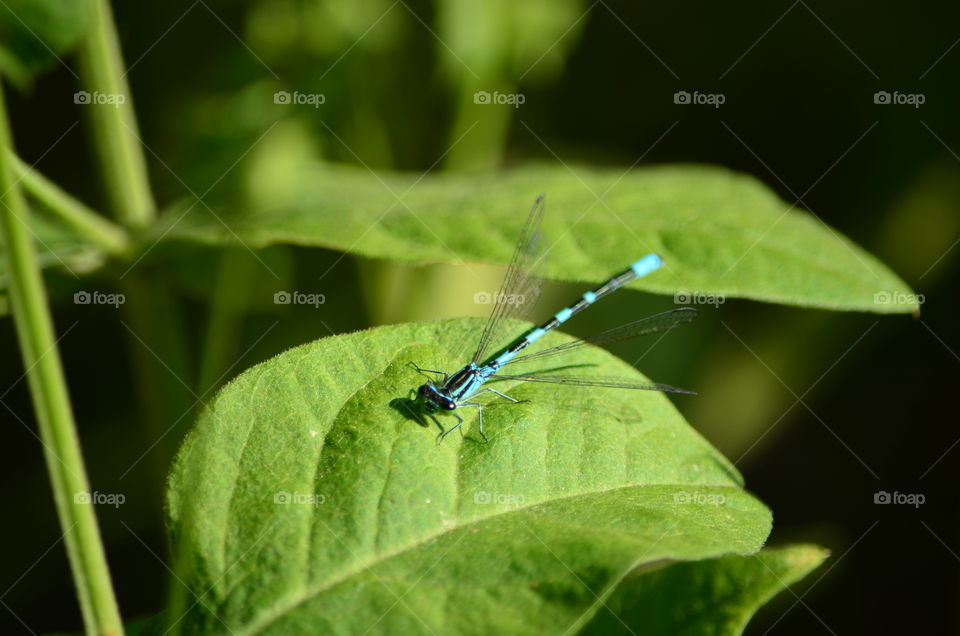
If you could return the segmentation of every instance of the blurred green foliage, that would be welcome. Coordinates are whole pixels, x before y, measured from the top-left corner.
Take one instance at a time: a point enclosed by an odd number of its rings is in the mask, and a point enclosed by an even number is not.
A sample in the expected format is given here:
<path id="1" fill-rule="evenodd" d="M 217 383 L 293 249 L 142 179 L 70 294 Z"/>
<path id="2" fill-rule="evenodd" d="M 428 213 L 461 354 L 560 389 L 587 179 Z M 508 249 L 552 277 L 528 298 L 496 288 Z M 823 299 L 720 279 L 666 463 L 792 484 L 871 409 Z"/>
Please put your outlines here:
<path id="1" fill-rule="evenodd" d="M 381 169 L 462 171 L 507 166 L 529 159 L 614 165 L 698 160 L 750 172 L 873 253 L 926 297 L 921 320 L 840 315 L 738 302 L 704 309 L 700 327 L 668 347 L 622 346 L 614 351 L 662 380 L 699 389 L 701 396 L 677 399 L 689 420 L 746 473 L 747 483 L 778 513 L 773 541 L 814 540 L 846 555 L 808 598 L 817 616 L 838 632 L 947 631 L 958 623 L 950 604 L 958 592 L 952 556 L 960 529 L 947 505 L 956 475 L 951 378 L 956 374 L 956 318 L 948 301 L 956 284 L 960 208 L 957 105 L 956 6 L 750 4 L 739 11 L 705 2 L 689 6 L 602 3 L 332 2 L 318 1 L 167 3 L 115 7 L 158 202 L 166 204 L 205 195 L 190 213 L 210 225 L 267 206 L 296 167 L 317 160 Z M 163 552 L 159 483 L 192 416 L 176 418 L 240 370 L 298 343 L 387 321 L 476 313 L 477 307 L 428 293 L 439 288 L 488 289 L 495 269 L 475 278 L 446 264 L 417 267 L 350 258 L 326 250 L 276 246 L 252 253 L 239 244 L 215 253 L 182 242 L 151 249 L 125 291 L 162 328 L 143 330 L 129 314 L 69 304 L 78 289 L 110 289 L 128 266 L 109 262 L 101 278 L 79 280 L 58 270 L 48 274 L 60 333 L 75 325 L 62 344 L 93 482 L 104 492 L 128 492 L 126 508 L 100 512 L 123 607 L 129 612 L 150 614 L 160 608 L 166 570 L 134 536 Z M 24 158 L 96 208 L 102 203 L 72 98 L 76 87 L 68 48 L 82 30 L 79 3 L 17 3 L 7 6 L 26 21 L 0 19 L 0 66 L 23 94 L 13 105 L 15 135 Z M 6 527 L 7 544 L 20 546 L 4 573 L 11 585 L 58 537 L 36 441 L 16 420 L 33 425 L 19 365 L 2 368 L 12 438 L 2 457 L 13 509 L 26 511 L 30 523 Z M 54 549 L 4 600 L 36 630 L 78 626 L 64 557 Z M 570 327 L 580 335 L 631 316 L 668 307 L 669 299 L 625 294 Z M 317 311 L 262 302 L 272 286 L 322 291 L 334 301 Z M 881 489 L 928 493 L 922 524 L 912 511 L 872 506 L 872 493 Z M 778 620 L 791 598 L 756 623 L 793 634 L 821 628 L 820 621 L 799 608 Z M 870 97 L 879 89 L 926 93 L 927 104 L 920 110 L 877 106 Z M 722 110 L 674 105 L 673 92 L 693 89 L 727 95 Z M 274 94 L 279 90 L 324 94 L 324 105 L 289 106 L 278 124 Z M 473 102 L 477 90 L 524 93 L 523 107 L 487 107 Z M 562 303 L 578 286 L 555 285 L 547 291 Z M 5 351 L 15 351 L 9 320 L 2 336 Z M 911 546 L 897 555 L 884 550 L 891 543 Z M 851 611 L 852 602 L 884 612 Z M 921 603 L 930 610 L 920 616 L 908 608 Z M 157 413 L 159 429 L 141 426 Z"/>

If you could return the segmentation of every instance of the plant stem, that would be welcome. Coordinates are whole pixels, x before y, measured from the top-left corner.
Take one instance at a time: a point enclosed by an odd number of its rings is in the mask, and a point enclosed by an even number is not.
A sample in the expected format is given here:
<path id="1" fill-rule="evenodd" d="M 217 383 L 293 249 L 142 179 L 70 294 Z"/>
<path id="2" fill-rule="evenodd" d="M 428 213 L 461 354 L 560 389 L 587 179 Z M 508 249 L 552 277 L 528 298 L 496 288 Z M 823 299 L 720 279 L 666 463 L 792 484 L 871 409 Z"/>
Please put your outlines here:
<path id="1" fill-rule="evenodd" d="M 106 191 L 110 207 L 116 218 L 128 227 L 139 228 L 149 225 L 156 215 L 156 208 L 149 186 L 145 159 L 142 149 L 129 86 L 125 77 L 124 66 L 113 17 L 107 0 L 95 0 L 92 4 L 93 17 L 90 31 L 81 41 L 77 52 L 81 76 L 85 90 L 110 96 L 123 103 L 102 104 L 90 103 L 81 107 L 88 109 L 92 128 L 92 137 L 105 181 Z"/>
<path id="2" fill-rule="evenodd" d="M 113 255 L 122 255 L 130 246 L 129 236 L 123 228 L 111 222 L 69 194 L 23 161 L 8 149 L 7 159 L 14 174 L 23 185 L 25 190 L 29 192 L 41 203 L 81 234 L 93 241 Z"/>
<path id="3" fill-rule="evenodd" d="M 203 348 L 197 393 L 204 396 L 215 384 L 225 371 L 241 340 L 242 317 L 245 309 L 249 306 L 254 289 L 251 283 L 257 276 L 256 262 L 249 253 L 235 246 L 228 246 L 220 250 L 220 260 L 216 286 L 210 305 L 210 313 Z"/>
<path id="4" fill-rule="evenodd" d="M 165 475 L 177 447 L 194 419 L 186 414 L 195 407 L 193 397 L 184 386 L 193 386 L 191 350 L 184 336 L 184 318 L 182 308 L 168 282 L 161 277 L 152 277 L 141 272 L 133 272 L 122 279 L 122 289 L 127 301 L 123 306 L 124 318 L 133 334 L 128 334 L 129 352 L 136 372 L 133 378 L 140 415 L 138 421 L 146 445 L 153 445 L 149 458 L 142 462 L 137 473 L 131 473 L 121 479 L 147 479 L 150 483 L 150 494 L 158 512 L 163 508 L 163 486 Z M 163 516 L 158 514 L 157 523 L 163 525 Z"/>
<path id="5" fill-rule="evenodd" d="M 56 507 L 61 526 L 86 628 L 88 634 L 123 634 L 123 629 L 92 504 L 88 501 L 90 491 L 75 425 L 44 286 L 29 229 L 29 213 L 14 177 L 8 154 L 0 152 L 0 221 L 0 234 L 6 247 L 10 302 L 48 469 L 50 474 Z M 13 148 L 3 93 L 0 87 L 0 148 Z"/>
<path id="6" fill-rule="evenodd" d="M 454 125 L 449 138 L 451 148 L 444 161 L 444 169 L 448 171 L 487 171 L 495 169 L 501 164 L 510 124 L 515 112 L 513 108 L 475 103 L 475 94 L 484 87 L 489 92 L 493 86 L 503 93 L 509 93 L 514 90 L 508 82 L 491 80 L 486 82 L 475 81 L 468 78 L 459 84 Z"/>
<path id="7" fill-rule="evenodd" d="M 91 132 L 110 209 L 115 218 L 133 231 L 150 225 L 156 217 L 156 209 L 149 183 L 143 146 L 141 141 L 114 20 L 108 0 L 92 0 L 92 24 L 77 50 L 79 72 L 83 89 L 91 93 L 98 91 L 109 96 L 123 96 L 122 104 L 86 104 L 78 107 L 87 110 L 92 128 Z M 129 301 L 122 310 L 136 336 L 128 339 L 137 377 L 141 415 L 139 421 L 146 434 L 156 440 L 184 412 L 181 388 L 169 372 L 180 378 L 188 376 L 188 351 L 179 304 L 174 294 L 163 281 L 154 281 L 138 270 L 122 278 L 122 288 Z M 168 458 L 163 451 L 176 442 L 176 436 L 170 435 L 154 454 L 157 464 Z M 154 354 L 165 361 L 159 365 L 170 367 L 158 370 Z"/>

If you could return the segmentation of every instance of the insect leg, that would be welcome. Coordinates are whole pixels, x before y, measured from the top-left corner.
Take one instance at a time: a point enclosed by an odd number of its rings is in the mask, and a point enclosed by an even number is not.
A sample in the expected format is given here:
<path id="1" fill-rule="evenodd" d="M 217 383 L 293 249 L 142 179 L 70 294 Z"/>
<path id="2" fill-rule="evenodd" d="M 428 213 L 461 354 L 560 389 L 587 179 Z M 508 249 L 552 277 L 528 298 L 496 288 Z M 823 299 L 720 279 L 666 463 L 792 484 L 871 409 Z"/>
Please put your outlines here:
<path id="1" fill-rule="evenodd" d="M 478 430 L 485 443 L 489 441 L 485 434 L 483 430 L 482 410 L 482 406 L 478 403 L 472 402 L 462 403 L 457 406 L 462 407 L 476 407 L 478 410 Z"/>
<path id="2" fill-rule="evenodd" d="M 457 424 L 454 426 L 446 430 L 443 430 L 438 436 L 436 442 L 438 446 L 447 435 L 455 430 L 459 429 L 463 423 L 463 419 L 459 415 L 455 413 L 451 413 L 457 420 Z"/>
<path id="3" fill-rule="evenodd" d="M 444 383 L 448 379 L 448 374 L 444 372 L 440 371 L 421 368 L 413 362 L 411 361 L 407 364 L 413 367 L 417 372 L 422 373 L 427 372 L 442 375 L 444 379 Z"/>
<path id="4" fill-rule="evenodd" d="M 496 390 L 491 388 L 484 388 L 477 392 L 477 394 L 485 392 L 491 392 L 514 403 L 519 403 L 527 401 L 525 400 L 520 400 L 507 395 Z"/>

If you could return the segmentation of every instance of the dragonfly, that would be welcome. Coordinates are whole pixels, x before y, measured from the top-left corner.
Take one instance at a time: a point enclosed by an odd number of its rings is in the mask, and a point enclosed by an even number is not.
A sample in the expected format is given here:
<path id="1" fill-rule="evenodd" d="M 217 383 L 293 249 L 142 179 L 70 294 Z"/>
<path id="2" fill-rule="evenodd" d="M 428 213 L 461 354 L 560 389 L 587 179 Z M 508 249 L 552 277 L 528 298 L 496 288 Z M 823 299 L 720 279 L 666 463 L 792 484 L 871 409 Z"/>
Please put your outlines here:
<path id="1" fill-rule="evenodd" d="M 488 392 L 515 404 L 522 401 L 487 385 L 490 381 L 501 380 L 548 383 L 571 386 L 633 389 L 690 394 L 694 392 L 660 383 L 642 383 L 627 379 L 590 376 L 552 375 L 539 372 L 515 374 L 501 372 L 505 367 L 523 362 L 537 361 L 572 352 L 587 345 L 600 345 L 652 334 L 667 332 L 680 325 L 691 322 L 698 314 L 694 308 L 680 308 L 649 316 L 590 336 L 524 355 L 518 355 L 548 333 L 564 324 L 573 316 L 632 281 L 652 273 L 664 265 L 664 258 L 652 252 L 631 264 L 628 268 L 582 296 L 541 325 L 530 330 L 493 355 L 487 355 L 493 345 L 502 340 L 510 318 L 515 318 L 532 305 L 539 293 L 539 280 L 531 274 L 531 265 L 538 251 L 541 236 L 539 230 L 545 210 L 545 195 L 541 194 L 535 201 L 525 222 L 515 250 L 473 356 L 469 362 L 453 374 L 421 368 L 411 361 L 411 366 L 424 375 L 430 373 L 442 377 L 438 381 L 431 377 L 417 389 L 415 401 L 421 414 L 433 417 L 439 413 L 450 413 L 458 423 L 446 430 L 439 424 L 438 445 L 450 433 L 460 428 L 465 421 L 456 411 L 462 408 L 477 408 L 478 431 L 484 442 L 488 441 L 483 429 L 483 405 L 474 398 Z"/>

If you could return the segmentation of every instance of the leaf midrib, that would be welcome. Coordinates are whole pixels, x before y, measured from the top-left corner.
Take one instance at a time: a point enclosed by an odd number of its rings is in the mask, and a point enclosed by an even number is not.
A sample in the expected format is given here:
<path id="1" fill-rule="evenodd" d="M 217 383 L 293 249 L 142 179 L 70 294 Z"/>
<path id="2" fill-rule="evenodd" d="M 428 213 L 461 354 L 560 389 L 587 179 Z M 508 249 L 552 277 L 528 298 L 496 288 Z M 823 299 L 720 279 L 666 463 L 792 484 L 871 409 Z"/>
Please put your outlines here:
<path id="1" fill-rule="evenodd" d="M 437 531 L 423 535 L 414 541 L 400 546 L 394 550 L 376 555 L 373 560 L 360 562 L 346 569 L 336 576 L 308 586 L 290 602 L 271 610 L 265 610 L 260 619 L 255 619 L 247 626 L 236 632 L 238 636 L 259 634 L 271 624 L 301 604 L 346 581 L 357 574 L 430 542 L 441 536 L 477 523 L 484 522 L 497 517 L 523 512 L 545 504 L 551 504 L 562 500 L 632 489 L 650 487 L 664 488 L 669 487 L 688 487 L 695 484 L 689 483 L 669 482 L 665 483 L 655 483 L 633 484 L 608 488 L 604 488 L 573 494 L 559 496 L 532 504 L 513 507 L 460 523 L 454 528 L 438 526 Z M 721 484 L 705 483 L 696 485 L 700 487 L 725 488 L 739 492 L 743 492 L 739 485 L 728 483 Z M 642 560 L 630 567 L 642 564 Z"/>
<path id="2" fill-rule="evenodd" d="M 805 252 L 797 251 L 795 242 L 765 241 L 757 241 L 756 245 L 777 253 L 797 258 L 805 258 L 824 272 L 855 282 L 860 281 L 857 277 L 849 274 L 847 268 L 842 266 L 833 266 L 836 259 L 820 258 L 821 251 Z M 343 242 L 319 240 L 306 240 L 299 238 L 293 230 L 284 228 L 283 232 L 290 232 L 289 236 L 282 239 L 274 237 L 250 241 L 254 247 L 261 248 L 282 244 L 327 248 L 336 251 L 343 251 Z M 684 232 L 691 235 L 699 234 L 715 241 L 718 235 L 727 237 L 732 236 L 750 238 L 750 237 L 727 226 L 700 223 L 697 228 L 684 227 Z M 194 235 L 178 235 L 179 239 L 192 240 L 202 244 L 216 240 Z M 841 238 L 836 238 L 837 242 L 846 247 L 855 254 L 860 247 L 852 242 L 846 242 Z M 664 225 L 657 223 L 651 223 L 647 225 L 656 231 L 666 229 L 678 229 L 678 225 Z M 219 230 L 219 226 L 208 224 L 194 226 L 193 229 L 200 231 Z M 356 252 L 368 256 L 379 256 L 361 246 L 356 246 Z M 467 262 L 477 264 L 498 266 L 504 264 L 472 260 Z M 252 224 L 245 230 L 252 233 L 257 231 L 257 224 Z M 443 263 L 448 261 L 437 259 L 421 261 L 427 263 Z M 885 278 L 867 265 L 868 270 L 882 280 Z M 241 223 L 236 229 L 241 232 L 245 229 Z M 863 252 L 860 257 L 871 257 L 869 253 Z M 748 296 L 754 298 L 758 296 Z"/>

